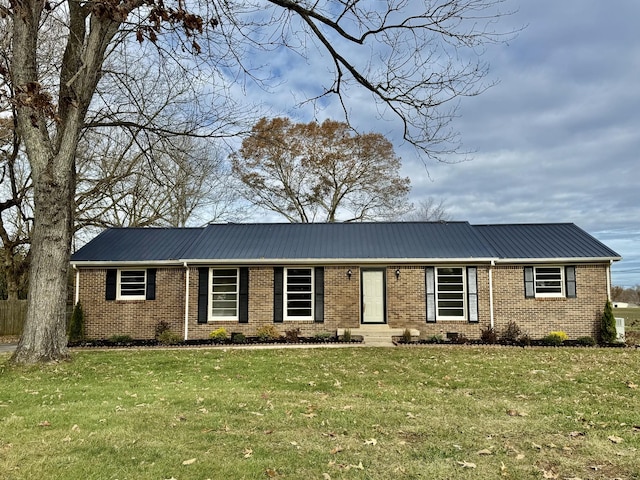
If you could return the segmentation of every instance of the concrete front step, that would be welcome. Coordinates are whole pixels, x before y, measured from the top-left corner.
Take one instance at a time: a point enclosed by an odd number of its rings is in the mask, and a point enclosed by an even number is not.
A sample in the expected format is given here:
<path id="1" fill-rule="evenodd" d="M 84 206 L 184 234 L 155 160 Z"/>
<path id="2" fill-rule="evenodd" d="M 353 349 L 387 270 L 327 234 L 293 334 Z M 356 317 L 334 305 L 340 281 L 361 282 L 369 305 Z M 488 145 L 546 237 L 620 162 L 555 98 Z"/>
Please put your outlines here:
<path id="1" fill-rule="evenodd" d="M 337 335 L 340 336 L 344 335 L 344 330 L 350 330 L 352 335 L 358 335 L 363 337 L 363 343 L 367 345 L 376 346 L 393 346 L 393 341 L 392 337 L 397 336 L 402 336 L 406 328 L 392 328 L 385 324 L 380 325 L 362 325 L 358 328 L 346 329 L 342 328 L 337 330 Z M 415 329 L 409 329 L 413 337 L 418 337 L 420 334 L 419 330 Z"/>

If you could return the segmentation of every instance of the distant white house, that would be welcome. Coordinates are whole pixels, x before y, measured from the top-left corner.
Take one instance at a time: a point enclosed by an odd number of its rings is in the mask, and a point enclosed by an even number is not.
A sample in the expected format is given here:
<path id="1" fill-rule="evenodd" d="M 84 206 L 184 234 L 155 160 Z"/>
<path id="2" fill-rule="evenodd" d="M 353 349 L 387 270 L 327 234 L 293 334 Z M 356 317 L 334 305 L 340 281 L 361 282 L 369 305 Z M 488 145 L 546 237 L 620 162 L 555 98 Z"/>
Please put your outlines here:
<path id="1" fill-rule="evenodd" d="M 613 305 L 614 308 L 628 308 L 629 306 L 629 304 L 625 302 L 614 302 Z"/>

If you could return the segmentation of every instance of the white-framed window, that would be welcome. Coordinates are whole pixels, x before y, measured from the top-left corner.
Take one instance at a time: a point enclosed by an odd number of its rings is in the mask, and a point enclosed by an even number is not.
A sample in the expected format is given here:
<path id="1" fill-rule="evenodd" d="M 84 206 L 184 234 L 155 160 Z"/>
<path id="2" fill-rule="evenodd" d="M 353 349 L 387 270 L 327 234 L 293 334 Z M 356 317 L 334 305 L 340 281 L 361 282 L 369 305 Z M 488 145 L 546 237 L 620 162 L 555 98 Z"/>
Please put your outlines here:
<path id="1" fill-rule="evenodd" d="M 314 269 L 307 267 L 284 268 L 284 309 L 285 313 L 284 318 L 287 320 L 313 320 L 314 278 Z"/>
<path id="2" fill-rule="evenodd" d="M 214 321 L 227 320 L 238 321 L 239 281 L 238 268 L 210 268 L 210 286 L 210 319 Z"/>
<path id="3" fill-rule="evenodd" d="M 465 267 L 437 267 L 435 283 L 436 289 L 437 320 L 466 320 L 466 292 Z"/>
<path id="4" fill-rule="evenodd" d="M 118 270 L 117 285 L 118 300 L 146 300 L 146 278 L 147 272 L 145 269 L 129 270 L 124 270 Z"/>
<path id="5" fill-rule="evenodd" d="M 533 268 L 534 272 L 535 297 L 564 297 L 564 268 L 560 266 L 537 266 Z"/>

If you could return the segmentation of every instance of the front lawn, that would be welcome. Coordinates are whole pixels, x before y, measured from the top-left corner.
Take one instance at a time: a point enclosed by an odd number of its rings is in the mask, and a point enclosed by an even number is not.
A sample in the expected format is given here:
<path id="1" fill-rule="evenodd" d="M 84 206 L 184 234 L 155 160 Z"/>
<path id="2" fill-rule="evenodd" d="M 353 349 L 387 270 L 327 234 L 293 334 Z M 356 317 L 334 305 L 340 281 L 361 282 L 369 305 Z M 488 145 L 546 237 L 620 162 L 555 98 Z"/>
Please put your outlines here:
<path id="1" fill-rule="evenodd" d="M 401 348 L 275 349 L 270 350 L 228 349 L 85 351 L 74 353 L 72 362 L 34 368 L 15 368 L 7 366 L 8 355 L 0 355 L 0 477 L 4 479 L 255 479 L 266 478 L 313 479 L 575 478 L 588 479 L 638 479 L 640 447 L 640 351 L 635 349 L 478 347 L 472 346 L 428 346 Z"/>

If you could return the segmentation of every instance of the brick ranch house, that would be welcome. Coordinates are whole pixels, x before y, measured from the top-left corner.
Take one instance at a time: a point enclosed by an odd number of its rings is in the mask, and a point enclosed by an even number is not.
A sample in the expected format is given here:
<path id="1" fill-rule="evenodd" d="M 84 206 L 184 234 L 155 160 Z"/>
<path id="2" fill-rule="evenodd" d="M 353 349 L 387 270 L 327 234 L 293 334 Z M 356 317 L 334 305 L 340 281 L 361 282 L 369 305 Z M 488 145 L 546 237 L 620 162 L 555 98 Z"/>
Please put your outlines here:
<path id="1" fill-rule="evenodd" d="M 208 338 L 210 332 L 220 327 L 250 336 L 262 325 L 275 325 L 281 333 L 298 327 L 304 337 L 348 328 L 355 335 L 373 328 L 398 335 L 407 327 L 424 338 L 457 333 L 472 339 L 479 338 L 482 329 L 492 326 L 499 332 L 512 320 L 532 338 L 540 338 L 552 331 L 563 330 L 572 338 L 596 335 L 601 314 L 610 292 L 610 265 L 622 257 L 574 224 L 529 224 L 473 225 L 466 222 L 391 222 L 385 223 L 285 224 L 213 224 L 200 228 L 123 228 L 106 230 L 75 253 L 71 261 L 75 274 L 75 300 L 83 305 L 87 338 L 98 339 L 122 334 L 141 339 L 153 338 L 158 321 L 167 321 L 172 331 L 188 339 Z"/>

